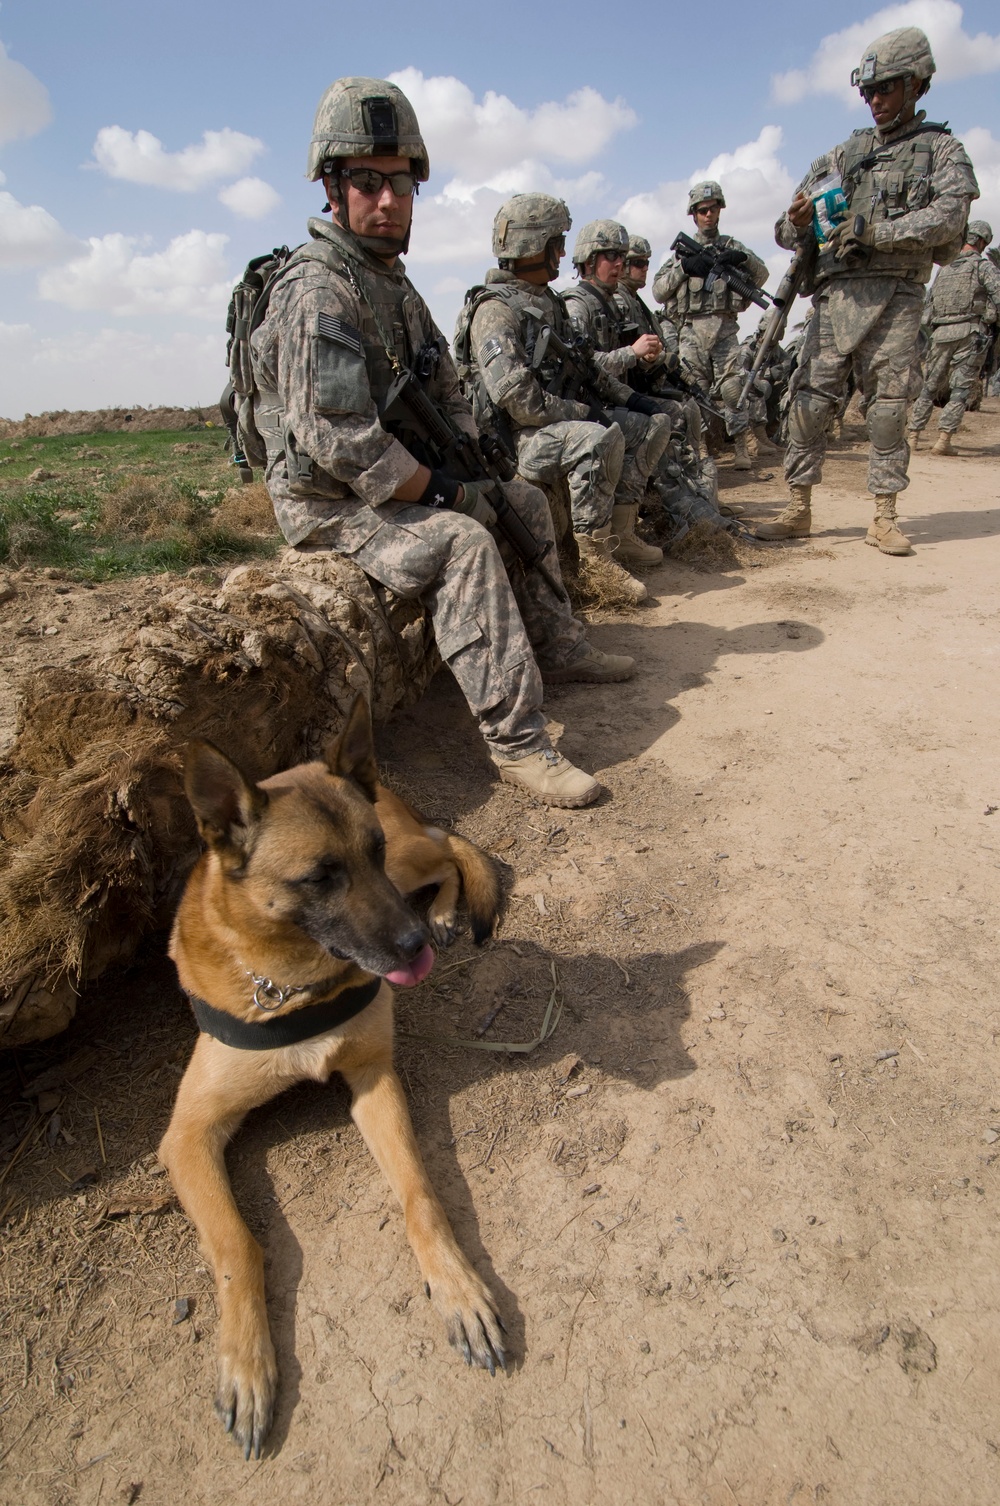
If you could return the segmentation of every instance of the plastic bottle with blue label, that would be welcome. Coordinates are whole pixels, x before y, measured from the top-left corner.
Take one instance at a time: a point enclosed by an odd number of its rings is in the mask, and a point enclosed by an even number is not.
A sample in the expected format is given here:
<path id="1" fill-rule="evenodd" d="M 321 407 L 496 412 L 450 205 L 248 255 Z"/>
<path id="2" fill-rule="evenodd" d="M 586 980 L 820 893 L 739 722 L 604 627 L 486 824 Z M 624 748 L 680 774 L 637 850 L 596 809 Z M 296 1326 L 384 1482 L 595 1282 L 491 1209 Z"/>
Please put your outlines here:
<path id="1" fill-rule="evenodd" d="M 848 207 L 840 173 L 830 172 L 817 181 L 812 190 L 813 212 L 813 225 L 819 250 L 823 251 L 832 232 L 847 217 Z"/>

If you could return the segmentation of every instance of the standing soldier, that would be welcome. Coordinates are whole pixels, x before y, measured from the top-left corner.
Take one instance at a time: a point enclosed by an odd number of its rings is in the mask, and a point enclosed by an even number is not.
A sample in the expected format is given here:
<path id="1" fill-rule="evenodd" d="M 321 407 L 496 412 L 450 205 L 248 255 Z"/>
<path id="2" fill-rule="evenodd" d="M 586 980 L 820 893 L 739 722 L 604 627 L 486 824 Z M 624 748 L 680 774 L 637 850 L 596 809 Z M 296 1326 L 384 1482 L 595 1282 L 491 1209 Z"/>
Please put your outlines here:
<path id="1" fill-rule="evenodd" d="M 516 451 L 518 472 L 529 481 L 552 482 L 564 477 L 568 485 L 574 535 L 582 555 L 602 555 L 621 571 L 621 583 L 635 603 L 646 599 L 647 589 L 618 563 L 618 540 L 612 529 L 612 511 L 626 461 L 630 462 L 625 484 L 633 489 L 639 475 L 633 455 L 646 441 L 628 421 L 643 412 L 645 400 L 589 357 L 571 349 L 577 336 L 563 298 L 548 285 L 557 278 L 571 220 L 565 202 L 544 194 L 516 194 L 498 210 L 493 227 L 493 252 L 500 264 L 488 273 L 484 284 L 471 289 L 456 324 L 455 348 L 460 374 L 472 396 L 477 419 Z"/>
<path id="2" fill-rule="evenodd" d="M 994 323 L 1000 314 L 1000 273 L 983 254 L 994 236 L 987 221 L 970 221 L 962 253 L 940 271 L 930 290 L 924 322 L 931 326 L 931 344 L 926 358 L 923 389 L 912 409 L 908 427 L 915 450 L 930 416 L 936 394 L 945 387 L 950 397 L 939 419 L 939 436 L 930 453 L 938 455 L 954 455 L 951 440 L 959 428 L 988 349 L 987 322 Z"/>
<path id="3" fill-rule="evenodd" d="M 609 219 L 587 223 L 577 235 L 572 258 L 580 280 L 563 295 L 574 328 L 592 345 L 595 363 L 606 373 L 623 381 L 642 395 L 646 386 L 635 379 L 636 371 L 646 372 L 662 355 L 662 341 L 654 332 L 625 331 L 625 318 L 615 297 L 630 242 L 624 226 Z M 611 518 L 612 534 L 618 538 L 614 557 L 625 566 L 651 566 L 662 562 L 662 550 L 639 539 L 635 532 L 641 498 L 670 441 L 673 418 L 681 419 L 675 404 L 667 405 L 647 397 L 638 411 L 617 416 L 626 438 L 625 462 Z"/>
<path id="4" fill-rule="evenodd" d="M 960 247 L 970 204 L 979 191 L 966 151 L 945 126 L 927 122 L 915 103 L 928 91 L 935 64 L 924 32 L 909 26 L 889 32 L 872 43 L 852 77 L 871 110 L 875 126 L 863 128 L 814 163 L 776 227 L 776 239 L 786 250 L 806 245 L 814 235 L 814 197 L 825 192 L 821 180 L 841 182 L 847 209 L 819 246 L 813 281 L 815 315 L 808 328 L 791 392 L 785 472 L 792 499 L 774 523 L 758 526 L 757 537 L 774 540 L 808 536 L 811 528 L 811 490 L 821 478 L 828 420 L 853 368 L 868 402 L 866 421 L 870 444 L 868 486 L 875 497 L 875 516 L 865 541 L 885 554 L 906 555 L 912 551 L 896 522 L 896 498 L 908 486 L 909 447 L 905 439 L 906 408 L 922 316 L 924 289 L 936 260 L 949 261 Z"/>
<path id="5" fill-rule="evenodd" d="M 737 317 L 749 306 L 720 276 L 709 291 L 704 284 L 712 268 L 706 257 L 683 253 L 669 259 L 659 270 L 653 284 L 654 297 L 667 308 L 670 317 L 679 327 L 679 351 L 682 368 L 707 392 L 717 391 L 725 407 L 726 432 L 734 444 L 736 470 L 749 470 L 753 465 L 747 448 L 748 410 L 738 406 L 743 377 Z M 719 219 L 726 202 L 720 184 L 710 180 L 695 184 L 688 193 L 688 211 L 695 221 L 695 239 L 703 245 L 713 244 L 721 252 L 716 264 L 740 267 L 761 288 L 769 277 L 765 263 L 739 241 L 718 231 Z"/>
<path id="6" fill-rule="evenodd" d="M 429 176 L 429 158 L 411 104 L 396 86 L 383 80 L 351 77 L 331 84 L 317 109 L 307 169 L 311 181 L 322 179 L 333 221 L 309 220 L 310 241 L 293 253 L 271 292 L 266 317 L 250 338 L 255 383 L 254 420 L 267 449 L 267 483 L 280 527 L 291 545 L 343 554 L 399 596 L 421 599 L 431 618 L 440 655 L 453 672 L 476 718 L 501 777 L 555 806 L 582 807 L 598 797 L 600 785 L 552 749 L 542 708 L 542 675 L 550 681 L 615 681 L 630 677 L 634 661 L 602 654 L 590 646 L 569 607 L 536 572 L 507 571 L 492 533 L 491 485 L 460 483 L 444 471 L 432 470 L 380 423 L 379 415 L 396 374 L 417 364 L 430 369 L 423 390 L 471 437 L 477 433 L 444 340 L 398 258 L 408 245 L 415 191 Z M 536 488 L 512 482 L 506 490 L 510 502 L 536 537 L 553 540 L 547 500 Z M 553 549 L 548 568 L 559 575 Z"/>

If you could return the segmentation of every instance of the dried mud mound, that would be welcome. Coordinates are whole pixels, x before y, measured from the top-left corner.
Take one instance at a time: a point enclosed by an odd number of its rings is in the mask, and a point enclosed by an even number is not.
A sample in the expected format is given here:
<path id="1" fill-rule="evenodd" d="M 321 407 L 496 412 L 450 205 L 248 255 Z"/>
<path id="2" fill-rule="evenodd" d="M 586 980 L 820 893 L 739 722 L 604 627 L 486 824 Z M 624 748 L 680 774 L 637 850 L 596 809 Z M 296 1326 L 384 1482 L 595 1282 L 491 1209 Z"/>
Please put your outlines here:
<path id="1" fill-rule="evenodd" d="M 65 435 L 89 435 L 122 431 L 155 431 L 203 428 L 208 424 L 221 428 L 221 418 L 217 407 L 210 405 L 203 408 L 120 408 L 90 411 L 52 411 L 37 415 L 26 414 L 23 420 L 0 419 L 0 440 L 27 438 L 41 438 Z"/>
<path id="2" fill-rule="evenodd" d="M 78 984 L 130 959 L 145 932 L 166 920 L 197 850 L 196 832 L 182 789 L 181 763 L 183 743 L 195 735 L 213 740 L 257 779 L 316 752 L 341 721 L 358 690 L 369 699 L 376 722 L 420 697 L 440 662 L 422 609 L 381 591 L 356 567 L 334 555 L 305 559 L 287 550 L 274 567 L 242 566 L 230 572 L 217 592 L 193 590 L 187 582 L 159 599 L 103 658 L 86 665 L 41 670 L 21 687 L 17 734 L 0 776 L 0 1047 L 53 1036 L 73 1018 Z"/>

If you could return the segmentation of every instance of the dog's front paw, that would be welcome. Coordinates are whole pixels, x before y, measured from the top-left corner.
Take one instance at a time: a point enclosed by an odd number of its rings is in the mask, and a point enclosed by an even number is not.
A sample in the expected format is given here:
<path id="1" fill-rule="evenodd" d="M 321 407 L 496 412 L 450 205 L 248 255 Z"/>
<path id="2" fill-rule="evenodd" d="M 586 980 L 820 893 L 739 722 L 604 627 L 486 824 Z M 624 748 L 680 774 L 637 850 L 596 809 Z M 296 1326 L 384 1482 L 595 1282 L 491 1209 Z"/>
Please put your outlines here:
<path id="1" fill-rule="evenodd" d="M 278 1371 L 273 1346 L 266 1331 L 262 1336 L 240 1348 L 224 1343 L 220 1348 L 215 1408 L 227 1432 L 233 1434 L 246 1459 L 258 1458 L 272 1422 L 277 1388 Z"/>
<path id="2" fill-rule="evenodd" d="M 443 949 L 451 946 L 461 932 L 457 916 L 453 909 L 436 913 L 432 910 L 428 915 L 428 925 L 433 940 L 438 947 Z"/>
<path id="3" fill-rule="evenodd" d="M 462 1260 L 449 1262 L 450 1267 L 428 1282 L 425 1289 L 444 1319 L 450 1344 L 463 1356 L 467 1365 L 477 1364 L 494 1376 L 498 1367 L 506 1372 L 505 1330 L 490 1291 L 471 1267 Z"/>

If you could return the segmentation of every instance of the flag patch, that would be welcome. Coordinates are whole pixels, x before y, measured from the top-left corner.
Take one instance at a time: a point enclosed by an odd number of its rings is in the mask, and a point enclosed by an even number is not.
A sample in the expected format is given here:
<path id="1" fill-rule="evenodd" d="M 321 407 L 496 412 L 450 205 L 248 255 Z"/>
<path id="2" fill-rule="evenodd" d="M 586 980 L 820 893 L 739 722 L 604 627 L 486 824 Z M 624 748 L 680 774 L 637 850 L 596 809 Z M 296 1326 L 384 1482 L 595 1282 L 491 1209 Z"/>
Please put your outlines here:
<path id="1" fill-rule="evenodd" d="M 317 317 L 317 332 L 320 337 L 345 347 L 358 355 L 363 355 L 363 346 L 361 333 L 358 329 L 335 316 L 320 312 Z"/>

